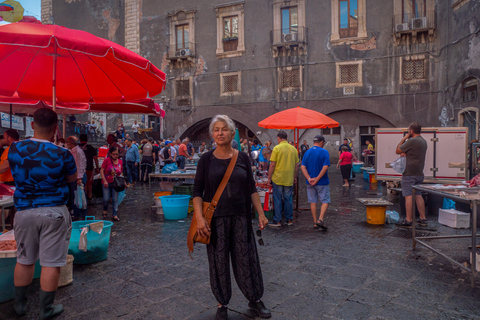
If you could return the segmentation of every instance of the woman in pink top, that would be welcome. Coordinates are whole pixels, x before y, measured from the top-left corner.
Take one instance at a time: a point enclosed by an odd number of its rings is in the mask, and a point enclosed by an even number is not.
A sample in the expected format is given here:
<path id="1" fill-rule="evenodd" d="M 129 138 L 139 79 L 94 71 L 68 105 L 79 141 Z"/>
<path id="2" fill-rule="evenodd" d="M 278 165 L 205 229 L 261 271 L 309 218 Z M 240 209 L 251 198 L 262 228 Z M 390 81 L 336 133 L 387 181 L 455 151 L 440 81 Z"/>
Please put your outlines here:
<path id="1" fill-rule="evenodd" d="M 108 206 L 110 198 L 112 199 L 113 207 L 112 220 L 116 221 L 120 221 L 117 214 L 118 208 L 118 193 L 113 187 L 114 175 L 121 176 L 123 172 L 123 163 L 121 159 L 119 159 L 119 148 L 116 146 L 112 146 L 109 150 L 110 157 L 106 158 L 103 162 L 101 167 L 100 174 L 102 179 L 103 191 L 103 218 L 106 219 L 107 217 Z"/>
<path id="2" fill-rule="evenodd" d="M 341 148 L 342 152 L 339 159 L 339 160 L 337 164 L 337 169 L 340 166 L 341 171 L 344 182 L 343 187 L 348 187 L 349 185 L 349 181 L 350 175 L 352 168 L 352 162 L 353 156 L 351 152 L 349 152 L 347 147 L 345 146 L 344 146 Z"/>

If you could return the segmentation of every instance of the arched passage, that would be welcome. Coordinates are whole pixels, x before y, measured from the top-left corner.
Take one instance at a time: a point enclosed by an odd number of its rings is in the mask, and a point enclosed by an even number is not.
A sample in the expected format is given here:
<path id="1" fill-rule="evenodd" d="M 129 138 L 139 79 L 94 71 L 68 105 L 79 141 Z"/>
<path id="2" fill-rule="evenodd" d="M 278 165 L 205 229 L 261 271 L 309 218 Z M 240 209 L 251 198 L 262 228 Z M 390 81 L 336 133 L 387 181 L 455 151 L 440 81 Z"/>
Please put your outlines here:
<path id="1" fill-rule="evenodd" d="M 300 134 L 300 144 L 304 139 L 311 146 L 315 135 L 323 134 L 327 142 L 325 147 L 333 158 L 338 157 L 338 149 L 344 138 L 347 137 L 352 140 L 354 151 L 358 157 L 361 153 L 359 151 L 365 148 L 365 140 L 374 140 L 375 130 L 376 127 L 386 128 L 395 127 L 392 123 L 381 116 L 367 111 L 346 109 L 329 113 L 328 116 L 340 123 L 340 129 L 309 129 Z"/>

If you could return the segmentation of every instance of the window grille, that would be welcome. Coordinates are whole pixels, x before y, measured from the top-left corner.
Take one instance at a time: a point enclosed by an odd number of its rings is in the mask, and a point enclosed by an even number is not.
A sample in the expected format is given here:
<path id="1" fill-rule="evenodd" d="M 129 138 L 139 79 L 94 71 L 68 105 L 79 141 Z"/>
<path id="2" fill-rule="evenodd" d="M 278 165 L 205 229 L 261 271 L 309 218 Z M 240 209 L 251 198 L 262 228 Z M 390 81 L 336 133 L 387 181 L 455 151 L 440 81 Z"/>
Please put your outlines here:
<path id="1" fill-rule="evenodd" d="M 177 97 L 181 97 L 190 96 L 190 81 L 188 80 L 177 80 L 176 83 L 176 95 Z"/>
<path id="2" fill-rule="evenodd" d="M 293 69 L 287 70 L 289 69 L 284 69 L 282 72 L 282 88 L 300 88 L 300 69 L 296 68 L 298 69 Z"/>
<path id="3" fill-rule="evenodd" d="M 425 79 L 425 61 L 426 60 L 423 59 L 419 60 L 408 60 L 404 61 L 404 80 L 408 81 L 409 80 L 416 80 Z"/>
<path id="4" fill-rule="evenodd" d="M 180 106 L 187 106 L 191 104 L 190 99 L 180 99 L 178 100 L 177 101 L 177 105 Z"/>
<path id="5" fill-rule="evenodd" d="M 229 76 L 224 76 L 222 77 L 223 87 L 223 93 L 234 93 L 239 91 L 238 85 L 239 80 L 239 76 L 237 75 L 227 75 Z"/>
<path id="6" fill-rule="evenodd" d="M 344 65 L 340 65 L 340 79 L 339 83 L 342 84 L 347 84 L 358 83 L 359 81 L 359 65 L 357 64 L 348 64 Z"/>

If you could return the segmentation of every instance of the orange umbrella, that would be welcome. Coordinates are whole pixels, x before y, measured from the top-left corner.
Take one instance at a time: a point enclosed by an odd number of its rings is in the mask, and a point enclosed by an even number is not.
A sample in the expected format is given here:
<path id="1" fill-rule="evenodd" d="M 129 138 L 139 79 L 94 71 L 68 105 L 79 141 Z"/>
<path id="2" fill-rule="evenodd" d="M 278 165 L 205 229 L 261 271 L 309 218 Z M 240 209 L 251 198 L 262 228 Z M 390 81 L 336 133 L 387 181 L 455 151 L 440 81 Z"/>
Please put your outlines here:
<path id="1" fill-rule="evenodd" d="M 259 126 L 268 129 L 302 129 L 319 128 L 317 129 L 338 127 L 340 123 L 319 112 L 312 110 L 299 107 L 296 108 L 288 109 L 274 114 L 258 123 Z"/>

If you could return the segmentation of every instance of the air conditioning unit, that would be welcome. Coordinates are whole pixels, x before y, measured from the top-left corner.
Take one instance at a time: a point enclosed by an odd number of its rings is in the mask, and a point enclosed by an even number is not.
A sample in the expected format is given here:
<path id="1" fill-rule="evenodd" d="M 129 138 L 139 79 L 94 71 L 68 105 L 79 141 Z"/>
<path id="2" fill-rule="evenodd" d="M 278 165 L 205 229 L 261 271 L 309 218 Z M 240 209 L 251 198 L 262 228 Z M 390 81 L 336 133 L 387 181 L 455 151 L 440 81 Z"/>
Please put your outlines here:
<path id="1" fill-rule="evenodd" d="M 409 27 L 408 23 L 399 23 L 401 24 L 396 24 L 395 28 L 395 32 L 409 31 Z"/>
<path id="2" fill-rule="evenodd" d="M 178 57 L 185 56 L 190 56 L 191 54 L 191 53 L 190 49 L 183 49 L 176 51 L 176 54 L 174 54 Z"/>
<path id="3" fill-rule="evenodd" d="M 283 42 L 296 42 L 297 40 L 297 33 L 290 33 L 286 34 L 283 34 Z"/>
<path id="4" fill-rule="evenodd" d="M 343 87 L 343 94 L 346 95 L 350 95 L 355 94 L 355 87 Z"/>
<path id="5" fill-rule="evenodd" d="M 427 18 L 425 17 L 421 17 L 419 18 L 415 18 L 411 20 L 411 29 L 425 29 L 427 26 Z"/>

